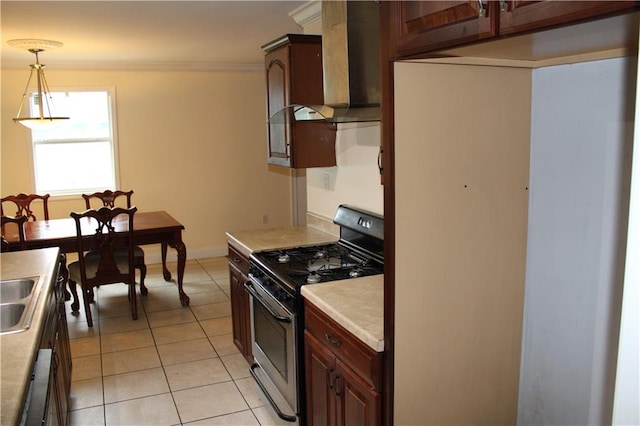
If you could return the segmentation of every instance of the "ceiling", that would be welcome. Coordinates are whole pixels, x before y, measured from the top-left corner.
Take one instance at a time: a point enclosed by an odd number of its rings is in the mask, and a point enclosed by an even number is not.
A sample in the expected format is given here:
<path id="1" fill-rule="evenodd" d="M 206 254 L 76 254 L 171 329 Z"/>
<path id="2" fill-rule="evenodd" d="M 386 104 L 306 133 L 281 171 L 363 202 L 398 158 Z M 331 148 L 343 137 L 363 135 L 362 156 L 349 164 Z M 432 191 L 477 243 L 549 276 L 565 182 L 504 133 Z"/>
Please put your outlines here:
<path id="1" fill-rule="evenodd" d="M 63 42 L 63 47 L 40 53 L 40 61 L 50 69 L 150 69 L 195 70 L 253 70 L 262 68 L 264 53 L 260 47 L 286 33 L 302 33 L 302 29 L 289 14 L 309 1 L 83 1 L 79 0 L 67 1 L 13 1 L 1 0 L 0 7 L 2 45 L 0 49 L 3 68 L 26 68 L 35 61 L 33 55 L 25 50 L 9 46 L 6 41 L 13 39 L 43 39 Z"/>

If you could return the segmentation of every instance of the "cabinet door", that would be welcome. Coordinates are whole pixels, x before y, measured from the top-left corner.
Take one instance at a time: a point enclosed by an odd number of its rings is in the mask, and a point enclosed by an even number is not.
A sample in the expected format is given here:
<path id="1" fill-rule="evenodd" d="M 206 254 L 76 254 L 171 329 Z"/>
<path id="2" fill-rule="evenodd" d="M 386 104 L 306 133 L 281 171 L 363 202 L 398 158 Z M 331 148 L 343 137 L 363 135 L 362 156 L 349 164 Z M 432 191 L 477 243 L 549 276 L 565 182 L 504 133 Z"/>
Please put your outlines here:
<path id="1" fill-rule="evenodd" d="M 399 1 L 389 2 L 390 35 L 389 48 L 392 58 L 415 55 L 444 48 L 455 46 L 488 38 L 496 35 L 497 23 L 497 4 L 493 1 L 488 2 L 474 1 L 430 1 Z"/>
<path id="2" fill-rule="evenodd" d="M 68 386 L 65 368 L 67 367 L 67 362 L 64 358 L 65 356 L 63 347 L 64 345 L 63 338 L 60 333 L 57 333 L 55 346 L 53 354 L 54 360 L 53 359 L 55 374 L 54 386 L 55 398 L 57 409 L 57 415 L 60 425 L 66 425 L 68 422 L 68 417 L 70 408 L 69 393 L 70 388 Z"/>
<path id="3" fill-rule="evenodd" d="M 66 318 L 66 312 L 64 304 L 64 299 L 58 299 L 57 314 L 57 328 L 53 345 L 53 360 L 55 372 L 55 387 L 57 411 L 57 415 L 61 425 L 67 425 L 70 409 L 71 363 L 71 356 L 68 329 Z"/>
<path id="4" fill-rule="evenodd" d="M 244 283 L 247 281 L 247 277 L 230 264 L 230 294 L 232 314 L 232 330 L 234 343 L 238 349 L 245 357 L 250 362 L 252 362 L 250 318 L 249 303 L 249 296 L 244 287 Z"/>
<path id="5" fill-rule="evenodd" d="M 500 35 L 504 35 L 533 30 L 564 24 L 621 11 L 633 9 L 637 5 L 632 1 L 556 1 L 550 0 L 542 1 L 520 0 L 504 1 L 501 7 L 499 30 Z"/>
<path id="6" fill-rule="evenodd" d="M 307 402 L 307 425 L 326 426 L 337 424 L 337 409 L 338 405 L 337 396 L 334 392 L 334 382 L 337 378 L 335 371 L 335 356 L 311 334 L 305 330 L 305 358 Z"/>
<path id="7" fill-rule="evenodd" d="M 65 405 L 69 410 L 69 399 L 71 382 L 72 366 L 72 358 L 69 338 L 68 325 L 66 317 L 65 296 L 65 292 L 66 280 L 63 276 L 59 276 L 56 285 L 55 295 L 57 302 L 57 323 L 58 337 L 56 343 L 56 351 L 60 359 L 60 367 L 62 379 L 63 390 L 66 397 Z"/>
<path id="8" fill-rule="evenodd" d="M 335 127 L 323 122 L 298 122 L 294 120 L 292 105 L 320 105 L 324 104 L 323 85 L 322 52 L 321 37 L 316 35 L 304 35 L 288 34 L 262 47 L 267 52 L 265 57 L 267 86 L 268 144 L 268 163 L 275 165 L 294 168 L 323 167 L 335 166 Z M 291 107 L 284 110 L 285 105 Z"/>
<path id="9" fill-rule="evenodd" d="M 381 424 L 381 395 L 373 389 L 367 384 L 348 367 L 338 359 L 336 361 L 336 369 L 335 392 L 339 397 L 340 404 L 338 407 L 338 424 L 346 426 L 354 425 L 373 426 Z"/>
<path id="10" fill-rule="evenodd" d="M 269 118 L 289 104 L 290 95 L 288 62 L 289 48 L 287 45 L 266 55 L 267 105 L 267 114 Z M 272 164 L 284 166 L 291 166 L 289 147 L 291 135 L 290 123 L 274 120 L 269 123 L 268 128 L 268 162 Z"/>

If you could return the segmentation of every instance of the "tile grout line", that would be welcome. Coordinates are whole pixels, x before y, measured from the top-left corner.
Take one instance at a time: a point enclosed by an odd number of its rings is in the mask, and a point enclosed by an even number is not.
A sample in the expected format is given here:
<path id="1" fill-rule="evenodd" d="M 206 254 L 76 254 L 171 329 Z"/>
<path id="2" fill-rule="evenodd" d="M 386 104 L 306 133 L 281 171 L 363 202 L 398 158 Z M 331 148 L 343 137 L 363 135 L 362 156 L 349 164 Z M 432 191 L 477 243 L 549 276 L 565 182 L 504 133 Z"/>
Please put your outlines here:
<path id="1" fill-rule="evenodd" d="M 190 304 L 188 308 L 199 328 L 202 332 L 207 343 L 211 348 L 229 377 L 229 381 L 233 382 L 234 387 L 242 398 L 247 407 L 247 410 L 240 410 L 236 412 L 249 411 L 254 419 L 259 423 L 259 421 L 245 394 L 241 390 L 237 381 L 232 374 L 230 368 L 223 360 L 223 356 L 214 345 L 211 339 L 217 336 L 209 336 L 204 327 L 202 321 L 226 317 L 228 315 L 220 316 L 215 316 L 211 318 L 201 319 L 195 313 L 193 308 Z M 136 304 L 142 309 L 138 309 L 138 314 L 145 313 L 146 328 L 151 334 L 154 349 L 160 363 L 165 380 L 168 386 L 180 425 L 184 424 L 183 423 L 174 394 L 174 390 L 171 389 L 169 378 L 167 374 L 166 366 L 162 361 L 158 346 L 158 342 L 153 330 L 149 315 L 155 313 L 148 311 L 149 307 L 149 303 L 143 303 L 143 296 L 137 290 L 136 295 Z M 102 417 L 105 425 L 107 424 L 106 413 L 107 404 L 106 400 L 104 352 L 104 343 L 103 338 L 104 334 L 103 327 L 101 327 L 101 318 L 100 297 L 98 294 L 95 302 L 99 343 L 102 392 Z M 200 262 L 196 262 L 203 272 L 208 276 L 208 280 L 214 285 L 216 290 L 221 292 L 226 297 L 226 303 L 230 303 L 229 296 L 213 276 Z M 187 389 L 191 389 L 207 386 L 208 385 L 202 385 Z M 223 303 L 214 301 L 212 304 Z M 132 398 L 127 400 L 134 400 L 140 398 Z M 166 309 L 162 309 L 156 312 L 161 312 Z M 168 308 L 165 310 L 171 310 L 174 308 Z M 232 412 L 224 415 L 236 413 Z M 185 364 L 190 361 L 184 361 Z M 174 324 L 166 324 L 169 326 Z"/>
<path id="2" fill-rule="evenodd" d="M 149 313 L 143 303 L 141 301 L 141 304 L 143 307 L 153 342 L 154 342 L 154 347 L 167 384 L 172 401 L 173 402 L 177 417 L 178 417 L 179 425 L 183 425 L 182 418 L 176 401 L 174 395 L 166 370 L 158 349 L 158 344 L 155 336 L 152 329 L 149 318 Z M 193 312 L 189 306 L 189 309 L 193 316 Z"/>

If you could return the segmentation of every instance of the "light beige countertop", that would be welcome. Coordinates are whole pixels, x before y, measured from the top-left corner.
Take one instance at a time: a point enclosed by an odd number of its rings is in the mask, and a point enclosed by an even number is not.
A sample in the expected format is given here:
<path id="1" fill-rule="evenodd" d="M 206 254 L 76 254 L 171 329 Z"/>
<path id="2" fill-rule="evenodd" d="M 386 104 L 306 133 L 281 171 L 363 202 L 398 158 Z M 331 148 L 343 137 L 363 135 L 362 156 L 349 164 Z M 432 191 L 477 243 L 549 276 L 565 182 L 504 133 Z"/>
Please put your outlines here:
<path id="1" fill-rule="evenodd" d="M 374 350 L 380 352 L 384 352 L 384 328 L 383 323 L 384 279 L 382 274 L 377 275 L 318 284 L 304 285 L 301 290 L 303 296 L 339 324 Z"/>
<path id="2" fill-rule="evenodd" d="M 44 308 L 54 287 L 59 253 L 59 248 L 42 249 L 4 253 L 0 254 L 1 268 L 1 280 L 39 276 L 43 276 L 43 283 L 35 301 L 36 305 L 30 328 L 25 331 L 17 333 L 0 335 L 0 392 L 2 396 L 0 408 L 0 425 L 12 425 L 19 424 L 34 362 L 39 347 L 45 316 Z"/>
<path id="3" fill-rule="evenodd" d="M 338 241 L 339 237 L 307 226 L 292 226 L 288 227 L 283 227 L 242 231 L 226 232 L 227 238 L 229 243 L 247 257 L 253 252 L 268 250 L 273 250 L 322 244 Z"/>

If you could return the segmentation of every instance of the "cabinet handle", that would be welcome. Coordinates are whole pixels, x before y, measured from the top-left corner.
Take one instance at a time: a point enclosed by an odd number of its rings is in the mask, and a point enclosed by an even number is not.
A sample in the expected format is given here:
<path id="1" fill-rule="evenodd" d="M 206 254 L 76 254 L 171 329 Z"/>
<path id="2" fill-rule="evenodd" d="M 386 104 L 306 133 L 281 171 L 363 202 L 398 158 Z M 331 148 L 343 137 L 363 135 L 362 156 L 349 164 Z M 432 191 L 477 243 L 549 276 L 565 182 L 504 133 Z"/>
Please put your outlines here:
<path id="1" fill-rule="evenodd" d="M 342 393 L 339 389 L 337 382 L 342 379 L 341 375 L 340 374 L 336 374 L 334 377 L 333 384 L 333 389 L 334 395 L 338 398 L 340 397 Z"/>
<path id="2" fill-rule="evenodd" d="M 483 0 L 478 0 L 478 4 L 479 8 L 478 10 L 478 14 L 480 18 L 486 17 L 486 11 L 485 6 L 482 1 Z"/>
<path id="3" fill-rule="evenodd" d="M 241 263 L 241 260 L 239 258 L 235 257 L 233 259 L 234 264 L 235 263 Z"/>
<path id="4" fill-rule="evenodd" d="M 52 367 L 54 372 L 54 376 L 57 373 L 60 363 L 59 355 L 55 348 L 52 348 Z"/>
<path id="5" fill-rule="evenodd" d="M 332 337 L 328 332 L 325 332 L 325 337 L 334 347 L 338 348 L 341 346 L 341 342 Z"/>
<path id="6" fill-rule="evenodd" d="M 328 387 L 332 392 L 333 390 L 333 382 L 331 379 L 332 375 L 333 377 L 334 370 L 335 369 L 331 368 L 327 370 L 326 379 L 326 380 Z"/>

